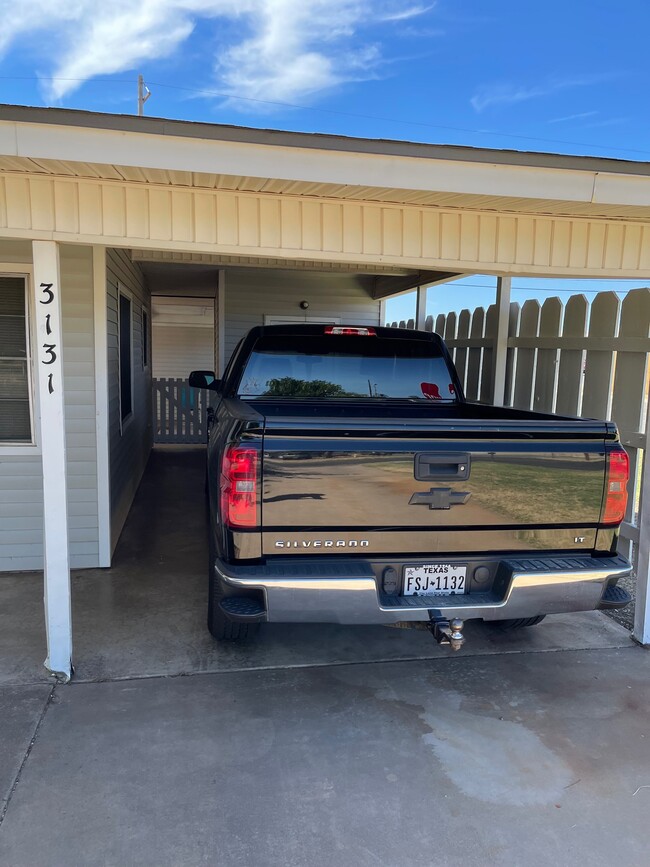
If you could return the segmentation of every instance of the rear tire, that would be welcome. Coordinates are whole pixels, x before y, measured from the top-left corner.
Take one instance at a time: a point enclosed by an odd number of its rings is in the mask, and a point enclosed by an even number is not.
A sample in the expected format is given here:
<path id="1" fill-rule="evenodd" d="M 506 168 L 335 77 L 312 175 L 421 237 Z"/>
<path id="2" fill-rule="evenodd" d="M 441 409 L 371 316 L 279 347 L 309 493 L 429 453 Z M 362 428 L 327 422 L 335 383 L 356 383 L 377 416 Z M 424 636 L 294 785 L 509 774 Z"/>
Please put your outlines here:
<path id="1" fill-rule="evenodd" d="M 220 607 L 220 603 L 224 596 L 223 586 L 214 569 L 215 555 L 211 527 L 209 527 L 209 561 L 208 584 L 208 616 L 207 621 L 208 629 L 215 640 L 222 642 L 233 642 L 244 643 L 252 640 L 258 634 L 260 625 L 258 622 L 248 623 L 231 620 Z"/>
<path id="2" fill-rule="evenodd" d="M 491 621 L 490 625 L 502 632 L 507 632 L 514 631 L 519 629 L 536 625 L 540 623 L 544 620 L 546 615 L 540 615 L 527 618 L 508 619 L 497 621 Z"/>

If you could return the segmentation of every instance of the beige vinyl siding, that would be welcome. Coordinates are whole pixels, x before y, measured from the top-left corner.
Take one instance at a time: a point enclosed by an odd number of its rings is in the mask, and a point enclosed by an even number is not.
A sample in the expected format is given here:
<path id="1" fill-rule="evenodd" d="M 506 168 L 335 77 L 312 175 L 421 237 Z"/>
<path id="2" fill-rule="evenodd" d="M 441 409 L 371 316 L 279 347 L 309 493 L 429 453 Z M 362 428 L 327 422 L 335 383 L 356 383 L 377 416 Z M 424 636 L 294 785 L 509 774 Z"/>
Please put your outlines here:
<path id="1" fill-rule="evenodd" d="M 13 571 L 43 569 L 43 512 L 42 467 L 40 454 L 30 457 L 2 456 L 0 446 L 0 571 Z"/>
<path id="2" fill-rule="evenodd" d="M 131 261 L 126 251 L 109 249 L 107 253 L 108 378 L 109 400 L 109 437 L 111 504 L 111 539 L 113 549 L 117 542 L 145 468 L 152 445 L 151 400 L 151 365 L 143 370 L 142 341 L 142 307 L 150 308 L 150 296 L 140 267 Z M 121 424 L 120 411 L 118 318 L 118 296 L 121 288 L 130 295 L 132 303 L 132 368 L 133 372 L 132 415 Z"/>
<path id="3" fill-rule="evenodd" d="M 199 369 L 214 370 L 214 341 L 212 328 L 172 325 L 153 326 L 152 333 L 152 350 L 153 376 L 157 378 L 187 378 L 192 370 Z"/>
<path id="4" fill-rule="evenodd" d="M 372 278 L 355 275 L 315 272 L 297 272 L 288 270 L 266 271 L 262 274 L 258 269 L 243 269 L 225 272 L 225 357 L 227 361 L 239 340 L 251 327 L 264 324 L 264 316 L 280 316 L 339 317 L 342 324 L 363 325 L 379 325 L 380 303 L 369 295 Z M 308 310 L 302 310 L 299 303 L 304 300 L 310 304 Z"/>
<path id="5" fill-rule="evenodd" d="M 71 566 L 75 568 L 98 566 L 98 543 L 93 312 L 92 248 L 85 246 L 60 245 L 60 251 L 67 464 L 68 506 Z M 0 444 L 0 572 L 43 569 L 43 513 L 42 462 L 40 454 L 15 456 L 3 455 Z M 3 263 L 31 265 L 31 243 L 22 241 L 12 242 L 2 241 L 0 245 L 0 271 Z"/>

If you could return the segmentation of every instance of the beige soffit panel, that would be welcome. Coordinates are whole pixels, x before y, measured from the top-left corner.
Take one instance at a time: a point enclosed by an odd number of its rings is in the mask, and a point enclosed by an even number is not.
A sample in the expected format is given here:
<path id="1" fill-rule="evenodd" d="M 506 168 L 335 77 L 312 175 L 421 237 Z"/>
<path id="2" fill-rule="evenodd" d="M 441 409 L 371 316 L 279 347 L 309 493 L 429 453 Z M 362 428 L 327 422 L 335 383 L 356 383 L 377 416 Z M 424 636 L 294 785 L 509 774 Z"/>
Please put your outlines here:
<path id="1" fill-rule="evenodd" d="M 624 191 L 625 203 L 612 204 L 607 201 L 616 197 L 608 176 L 600 176 L 592 182 L 592 197 L 587 201 L 568 200 L 561 198 L 538 198 L 524 197 L 521 190 L 517 196 L 479 194 L 475 192 L 458 193 L 441 191 L 355 184 L 341 184 L 189 171 L 184 172 L 109 164 L 4 156 L 0 156 L 0 171 L 84 178 L 99 178 L 159 185 L 255 192 L 269 192 L 278 194 L 358 200 L 443 206 L 453 208 L 478 209 L 547 215 L 577 215 L 625 218 L 650 219 L 650 205 L 646 185 L 635 176 L 627 177 L 617 175 L 613 178 L 617 188 Z"/>
<path id="2" fill-rule="evenodd" d="M 524 273 L 533 275 L 650 278 L 650 223 L 465 211 L 420 206 L 291 197 L 277 195 L 185 189 L 131 183 L 0 173 L 0 237 L 47 238 L 124 247 L 217 254 L 396 266 L 416 270 Z"/>

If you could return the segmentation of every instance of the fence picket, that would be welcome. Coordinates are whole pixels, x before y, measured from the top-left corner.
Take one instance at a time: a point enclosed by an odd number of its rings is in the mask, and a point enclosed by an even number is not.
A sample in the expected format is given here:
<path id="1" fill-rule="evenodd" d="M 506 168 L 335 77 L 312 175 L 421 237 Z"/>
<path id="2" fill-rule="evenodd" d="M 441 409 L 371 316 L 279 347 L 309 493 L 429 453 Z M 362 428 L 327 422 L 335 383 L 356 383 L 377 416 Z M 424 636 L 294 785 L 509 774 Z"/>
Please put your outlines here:
<path id="1" fill-rule="evenodd" d="M 513 404 L 517 408 L 530 410 L 532 402 L 532 392 L 535 373 L 536 349 L 525 348 L 518 348 L 515 365 Z M 538 337 L 538 332 L 541 308 L 538 301 L 534 299 L 529 299 L 524 304 L 521 310 L 519 322 L 519 337 Z"/>
<path id="2" fill-rule="evenodd" d="M 498 315 L 496 304 L 491 304 L 487 310 L 485 320 L 485 345 L 483 351 L 482 370 L 479 388 L 479 392 L 480 400 L 487 403 L 491 401 L 493 396 L 493 343 L 496 338 Z"/>
<path id="3" fill-rule="evenodd" d="M 643 431 L 646 388 L 648 368 L 648 355 L 642 352 L 621 352 L 617 354 L 612 403 L 612 417 L 625 437 L 630 433 Z M 627 337 L 650 338 L 650 288 L 639 288 L 629 292 L 622 303 L 619 334 L 622 345 Z"/>
<path id="4" fill-rule="evenodd" d="M 436 318 L 434 332 L 442 336 L 444 333 L 444 329 L 445 325 L 446 315 L 441 313 Z"/>
<path id="5" fill-rule="evenodd" d="M 479 400 L 479 395 L 482 355 L 483 349 L 480 347 L 472 347 L 468 349 L 467 372 L 467 378 L 466 393 L 468 400 Z M 479 307 L 473 312 L 470 333 L 470 337 L 474 339 L 479 339 L 483 337 L 485 324 L 485 311 L 483 307 Z"/>
<path id="6" fill-rule="evenodd" d="M 447 344 L 453 360 L 456 361 L 456 349 L 451 342 L 455 340 L 456 334 L 457 320 L 457 316 L 455 312 L 451 312 L 446 315 L 444 329 L 444 333 L 438 332 L 444 339 Z"/>
<path id="7" fill-rule="evenodd" d="M 433 320 L 433 316 L 429 314 L 426 318 L 425 323 L 425 330 L 429 332 L 430 332 L 434 331 Z"/>
<path id="8" fill-rule="evenodd" d="M 557 390 L 559 349 L 538 349 L 535 382 L 533 396 L 533 407 L 535 411 L 553 413 Z M 539 337 L 558 337 L 561 333 L 563 306 L 561 300 L 557 297 L 552 297 L 545 300 L 541 309 L 539 332 Z"/>
<path id="9" fill-rule="evenodd" d="M 466 386 L 467 359 L 468 349 L 465 347 L 456 347 L 455 362 L 459 378 L 464 390 Z M 469 309 L 465 308 L 460 313 L 458 319 L 458 324 L 457 339 L 459 340 L 468 338 L 469 336 L 472 315 Z"/>
<path id="10" fill-rule="evenodd" d="M 581 415 L 594 418 L 610 418 L 611 394 L 615 357 L 612 350 L 587 349 L 585 364 L 584 387 Z M 590 342 L 596 344 L 598 338 L 614 338 L 617 333 L 620 304 L 620 300 L 614 292 L 604 292 L 598 294 L 592 303 L 588 334 Z"/>
<path id="11" fill-rule="evenodd" d="M 561 415 L 575 416 L 579 414 L 582 394 L 584 362 L 584 350 L 562 349 L 560 353 L 558 376 L 558 392 L 555 411 Z M 588 309 L 588 301 L 582 293 L 570 297 L 566 305 L 562 333 L 562 337 L 585 338 Z"/>
<path id="12" fill-rule="evenodd" d="M 509 347 L 507 351 L 504 402 L 505 406 L 512 405 L 513 398 L 516 349 Z M 520 317 L 520 305 L 516 302 L 511 302 L 509 312 L 509 325 L 508 332 L 509 336 L 514 336 L 518 333 Z"/>

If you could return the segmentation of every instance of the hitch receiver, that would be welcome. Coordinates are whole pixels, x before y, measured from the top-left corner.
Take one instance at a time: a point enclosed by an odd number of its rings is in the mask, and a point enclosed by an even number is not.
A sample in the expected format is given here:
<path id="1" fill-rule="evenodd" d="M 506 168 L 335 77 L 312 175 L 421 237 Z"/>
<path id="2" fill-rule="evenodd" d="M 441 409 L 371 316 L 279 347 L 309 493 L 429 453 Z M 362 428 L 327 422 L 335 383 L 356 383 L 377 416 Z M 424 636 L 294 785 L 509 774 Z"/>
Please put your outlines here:
<path id="1" fill-rule="evenodd" d="M 449 645 L 453 651 L 459 651 L 465 641 L 462 631 L 464 624 L 463 620 L 459 619 L 454 619 L 450 620 L 430 615 L 430 629 L 433 637 L 440 645 Z"/>

